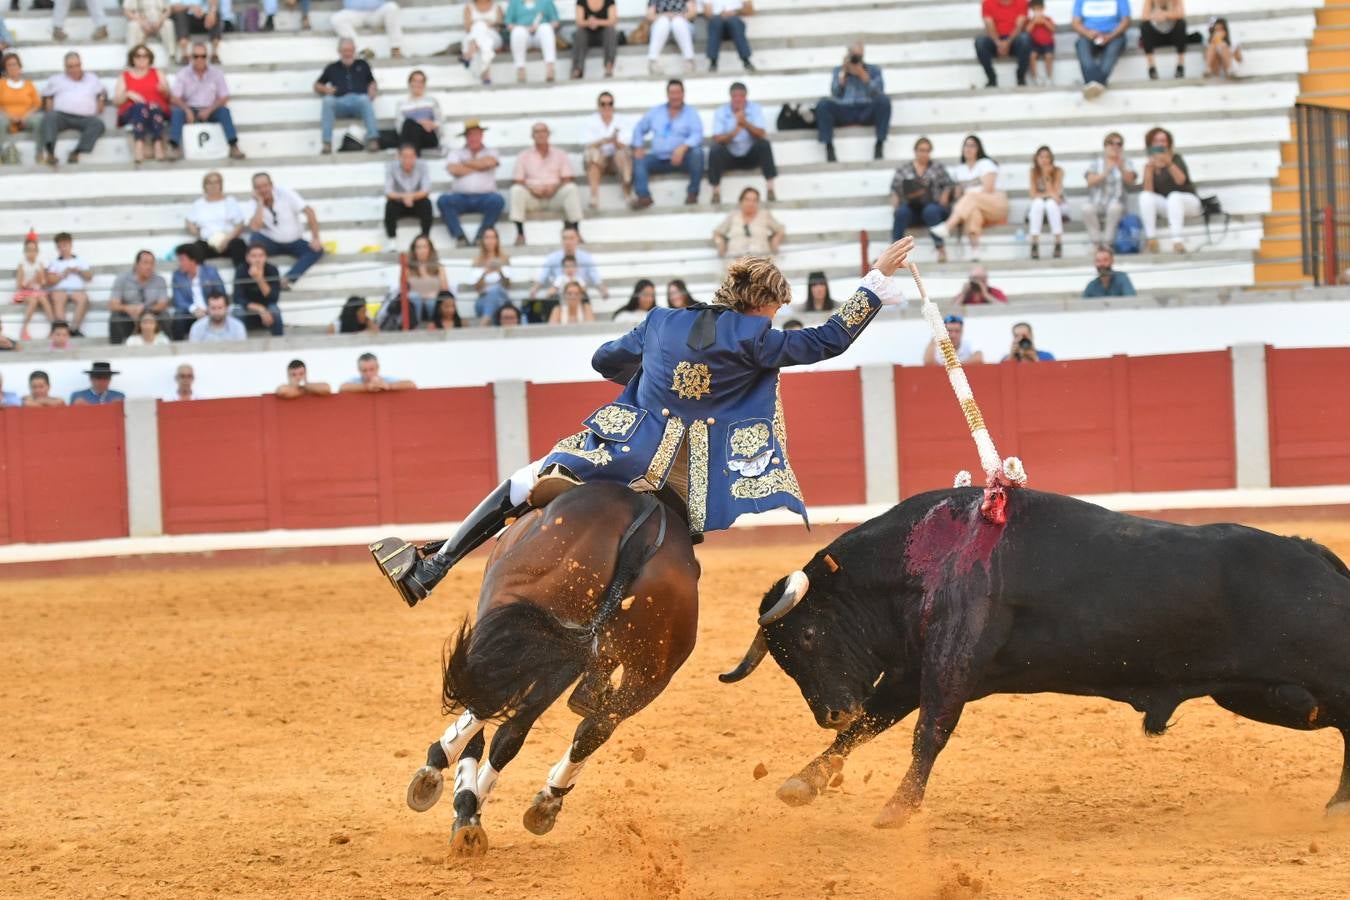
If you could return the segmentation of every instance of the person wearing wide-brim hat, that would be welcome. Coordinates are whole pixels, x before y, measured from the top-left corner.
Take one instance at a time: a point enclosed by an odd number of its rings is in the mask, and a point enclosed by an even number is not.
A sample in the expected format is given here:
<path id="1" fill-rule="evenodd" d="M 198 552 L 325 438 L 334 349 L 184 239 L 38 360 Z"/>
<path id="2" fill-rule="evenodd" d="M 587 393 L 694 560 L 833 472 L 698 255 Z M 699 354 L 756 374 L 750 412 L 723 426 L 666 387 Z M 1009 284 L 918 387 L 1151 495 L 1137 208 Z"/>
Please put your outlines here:
<path id="1" fill-rule="evenodd" d="M 91 364 L 91 368 L 83 372 L 90 378 L 90 388 L 72 393 L 70 400 L 71 405 L 101 405 L 125 401 L 125 394 L 111 389 L 111 377 L 121 373 L 111 368 L 111 363 L 104 361 L 96 361 Z"/>
<path id="2" fill-rule="evenodd" d="M 483 136 L 486 128 L 477 117 L 466 120 L 459 136 L 465 138 L 465 147 L 447 153 L 447 172 L 454 177 L 450 190 L 437 199 L 437 206 L 448 229 L 460 247 L 468 247 L 470 243 L 459 221 L 459 215 L 466 213 L 480 213 L 483 218 L 473 242 L 479 244 L 486 229 L 495 225 L 505 206 L 505 200 L 497 190 L 495 172 L 500 163 L 497 151 L 484 145 Z"/>

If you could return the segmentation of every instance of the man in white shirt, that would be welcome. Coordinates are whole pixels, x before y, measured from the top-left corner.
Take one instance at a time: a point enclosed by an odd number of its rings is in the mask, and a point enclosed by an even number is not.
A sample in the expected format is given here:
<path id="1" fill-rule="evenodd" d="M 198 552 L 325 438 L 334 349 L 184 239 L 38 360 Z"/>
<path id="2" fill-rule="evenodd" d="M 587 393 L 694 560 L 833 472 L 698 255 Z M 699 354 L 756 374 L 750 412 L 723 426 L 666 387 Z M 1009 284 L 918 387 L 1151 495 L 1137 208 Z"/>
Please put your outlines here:
<path id="1" fill-rule="evenodd" d="M 486 228 L 494 227 L 505 207 L 505 199 L 497 192 L 495 172 L 500 163 L 497 151 L 485 145 L 484 136 L 486 129 L 477 118 L 468 119 L 460 136 L 465 139 L 465 147 L 447 153 L 447 172 L 455 177 L 450 190 L 437 199 L 437 205 L 449 231 L 461 248 L 470 245 L 458 218 L 463 213 L 482 214 L 482 220 L 473 242 L 478 245 Z"/>
<path id="2" fill-rule="evenodd" d="M 175 389 L 172 393 L 163 398 L 164 402 L 170 402 L 189 401 L 197 399 L 194 392 L 195 374 L 192 366 L 188 364 L 182 364 L 177 367 L 174 375 Z"/>
<path id="3" fill-rule="evenodd" d="M 207 314 L 194 322 L 189 332 L 188 342 L 200 343 L 242 341 L 246 340 L 246 330 L 243 323 L 229 314 L 228 300 L 223 292 L 214 292 L 207 298 Z"/>
<path id="4" fill-rule="evenodd" d="M 565 225 L 561 234 L 561 249 L 553 251 L 544 260 L 536 283 L 529 293 L 529 299 L 535 299 L 540 291 L 546 292 L 562 272 L 564 257 L 573 257 L 577 264 L 578 279 L 586 289 L 596 289 L 602 297 L 607 298 L 609 293 L 591 254 L 580 246 L 580 233 L 574 226 Z"/>
<path id="5" fill-rule="evenodd" d="M 275 186 L 267 173 L 258 173 L 252 179 L 254 207 L 249 226 L 252 242 L 261 243 L 270 257 L 280 255 L 295 256 L 296 262 L 282 279 L 282 289 L 289 289 L 324 253 L 317 216 L 300 194 L 286 187 Z M 306 223 L 311 234 L 307 242 L 303 236 Z"/>
<path id="6" fill-rule="evenodd" d="M 604 174 L 614 173 L 620 176 L 626 204 L 631 199 L 633 176 L 632 149 L 621 139 L 624 127 L 614 112 L 615 102 L 613 95 L 606 90 L 597 97 L 598 110 L 587 121 L 584 134 L 584 156 L 590 190 L 589 207 L 593 210 L 598 209 L 600 180 Z"/>
<path id="7" fill-rule="evenodd" d="M 58 134 L 65 130 L 76 130 L 80 132 L 79 142 L 67 159 L 70 164 L 78 163 L 81 154 L 90 152 L 106 129 L 101 117 L 107 98 L 106 91 L 100 79 L 95 74 L 83 71 L 79 53 L 71 52 L 64 56 L 64 71 L 50 77 L 42 89 L 45 113 L 42 123 L 42 140 L 48 165 L 56 167 L 55 142 Z"/>

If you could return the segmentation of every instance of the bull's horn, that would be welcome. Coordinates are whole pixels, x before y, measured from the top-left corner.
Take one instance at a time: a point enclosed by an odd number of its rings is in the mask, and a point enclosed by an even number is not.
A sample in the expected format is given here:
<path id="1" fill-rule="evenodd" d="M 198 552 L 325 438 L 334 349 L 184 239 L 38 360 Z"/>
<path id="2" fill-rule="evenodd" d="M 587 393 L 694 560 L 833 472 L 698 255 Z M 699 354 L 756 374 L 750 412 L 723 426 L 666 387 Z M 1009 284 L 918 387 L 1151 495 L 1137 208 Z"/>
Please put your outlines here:
<path id="1" fill-rule="evenodd" d="M 804 598 L 809 588 L 809 580 L 805 573 L 799 570 L 789 574 L 781 599 L 758 619 L 762 629 L 782 619 Z"/>
<path id="2" fill-rule="evenodd" d="M 737 682 L 748 676 L 759 664 L 767 653 L 767 642 L 763 629 L 757 629 L 755 637 L 741 662 L 732 671 L 718 675 L 720 682 L 729 684 Z"/>

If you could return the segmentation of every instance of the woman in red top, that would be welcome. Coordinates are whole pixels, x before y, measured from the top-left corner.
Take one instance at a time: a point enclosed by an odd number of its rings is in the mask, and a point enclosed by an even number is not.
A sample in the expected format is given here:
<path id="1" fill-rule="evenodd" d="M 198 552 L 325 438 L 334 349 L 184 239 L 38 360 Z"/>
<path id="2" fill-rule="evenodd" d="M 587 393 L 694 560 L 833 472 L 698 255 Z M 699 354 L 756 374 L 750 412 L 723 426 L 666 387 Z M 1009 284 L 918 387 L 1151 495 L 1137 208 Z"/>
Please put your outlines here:
<path id="1" fill-rule="evenodd" d="M 153 67 L 154 55 L 146 45 L 138 44 L 128 52 L 128 67 L 119 77 L 114 99 L 118 107 L 118 127 L 130 126 L 133 135 L 134 158 L 137 166 L 144 160 L 146 141 L 152 142 L 155 159 L 161 161 L 165 160 L 164 131 L 169 111 L 168 105 L 169 87 L 166 79 Z"/>

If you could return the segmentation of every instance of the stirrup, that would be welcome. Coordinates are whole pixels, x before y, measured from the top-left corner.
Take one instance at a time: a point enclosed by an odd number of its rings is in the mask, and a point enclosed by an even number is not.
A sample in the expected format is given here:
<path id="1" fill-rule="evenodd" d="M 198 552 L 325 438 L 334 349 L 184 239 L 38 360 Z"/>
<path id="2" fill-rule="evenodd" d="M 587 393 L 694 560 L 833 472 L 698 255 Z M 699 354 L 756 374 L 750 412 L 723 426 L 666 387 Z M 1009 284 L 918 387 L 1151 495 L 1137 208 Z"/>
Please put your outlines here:
<path id="1" fill-rule="evenodd" d="M 368 548 L 380 569 L 408 605 L 413 606 L 422 598 L 417 596 L 403 580 L 412 571 L 419 559 L 417 547 L 411 543 L 396 537 L 391 537 L 371 543 Z"/>

